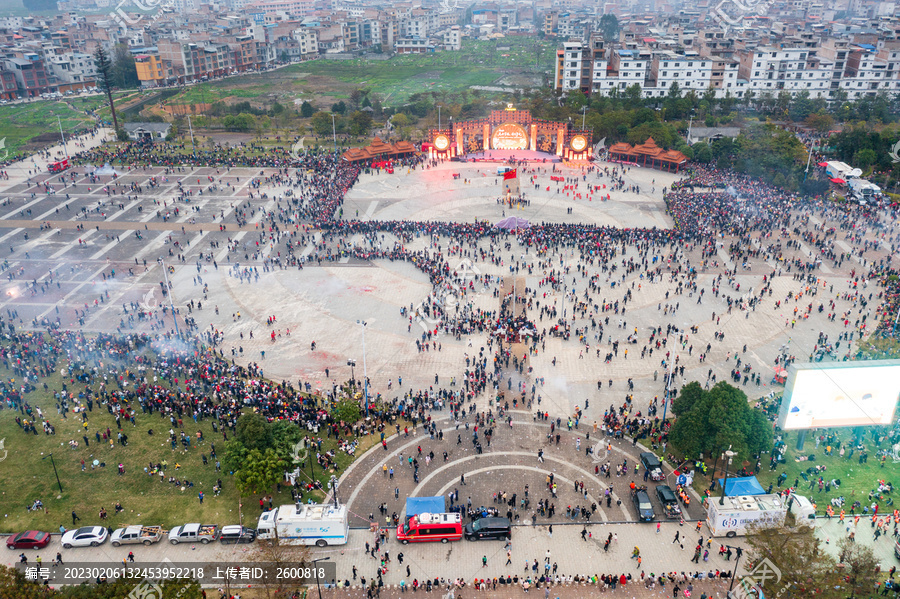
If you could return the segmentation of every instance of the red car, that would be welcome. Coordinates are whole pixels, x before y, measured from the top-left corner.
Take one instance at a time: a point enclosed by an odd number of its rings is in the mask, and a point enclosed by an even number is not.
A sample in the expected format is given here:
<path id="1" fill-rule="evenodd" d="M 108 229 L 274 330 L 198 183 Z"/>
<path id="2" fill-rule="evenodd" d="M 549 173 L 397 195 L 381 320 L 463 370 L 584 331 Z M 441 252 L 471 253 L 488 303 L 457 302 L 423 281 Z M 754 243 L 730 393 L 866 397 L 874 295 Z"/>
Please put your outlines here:
<path id="1" fill-rule="evenodd" d="M 49 543 L 52 537 L 49 533 L 38 531 L 26 531 L 9 537 L 6 544 L 8 549 L 38 549 L 45 548 Z"/>

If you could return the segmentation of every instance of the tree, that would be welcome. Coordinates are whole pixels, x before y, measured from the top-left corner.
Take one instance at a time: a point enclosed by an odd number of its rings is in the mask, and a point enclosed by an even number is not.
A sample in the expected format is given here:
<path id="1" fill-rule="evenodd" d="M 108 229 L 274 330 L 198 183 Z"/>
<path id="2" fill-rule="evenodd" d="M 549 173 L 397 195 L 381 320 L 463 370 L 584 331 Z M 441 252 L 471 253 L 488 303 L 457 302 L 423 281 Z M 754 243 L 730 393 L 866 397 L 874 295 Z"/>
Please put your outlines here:
<path id="1" fill-rule="evenodd" d="M 845 537 L 839 542 L 840 554 L 840 561 L 843 565 L 842 572 L 846 586 L 849 588 L 851 598 L 860 595 L 870 596 L 875 588 L 877 580 L 877 575 L 880 562 L 875 556 L 871 547 Z"/>
<path id="2" fill-rule="evenodd" d="M 95 64 L 98 78 L 98 82 L 100 86 L 105 92 L 110 105 L 111 115 L 113 122 L 113 127 L 115 131 L 119 130 L 112 92 L 112 64 L 108 55 L 102 45 L 98 45 L 94 55 Z"/>
<path id="3" fill-rule="evenodd" d="M 293 449 L 296 444 L 303 438 L 303 434 L 298 425 L 291 421 L 287 420 L 278 420 L 271 424 L 271 428 L 273 439 L 273 446 L 278 455 L 286 459 L 292 459 Z"/>
<path id="4" fill-rule="evenodd" d="M 279 482 L 290 465 L 288 461 L 279 455 L 272 447 L 262 451 L 255 449 L 250 450 L 243 461 L 239 470 L 235 472 L 236 484 L 242 495 L 263 493 Z"/>
<path id="5" fill-rule="evenodd" d="M 353 399 L 343 399 L 336 404 L 332 411 L 332 415 L 335 420 L 341 421 L 352 424 L 358 421 L 361 415 L 361 410 L 359 402 Z"/>
<path id="6" fill-rule="evenodd" d="M 619 31 L 619 22 L 615 14 L 604 14 L 600 19 L 599 24 L 599 28 L 605 40 L 611 42 L 617 40 Z"/>
<path id="7" fill-rule="evenodd" d="M 874 164 L 877 160 L 877 156 L 874 150 L 870 148 L 865 148 L 857 151 L 854 157 L 855 162 L 862 168 L 866 168 Z"/>
<path id="8" fill-rule="evenodd" d="M 272 447 L 274 442 L 271 426 L 264 417 L 256 413 L 246 413 L 239 417 L 236 424 L 236 432 L 234 438 L 249 450 L 263 450 Z"/>
<path id="9" fill-rule="evenodd" d="M 705 163 L 709 163 L 712 159 L 712 152 L 708 144 L 704 142 L 697 142 L 693 147 L 695 154 L 695 158 L 698 162 Z"/>
<path id="10" fill-rule="evenodd" d="M 117 44 L 114 49 L 112 69 L 113 76 L 117 86 L 123 89 L 139 87 L 140 83 L 138 76 L 134 57 L 126 44 Z"/>
<path id="11" fill-rule="evenodd" d="M 270 568 L 281 568 L 295 564 L 308 562 L 311 554 L 309 547 L 293 545 L 281 542 L 277 538 L 265 541 L 261 540 L 253 544 L 253 549 L 244 555 L 243 559 L 249 562 L 263 564 Z M 302 580 L 275 580 L 258 583 L 255 587 L 263 589 L 266 598 L 286 597 L 285 587 L 301 586 Z"/>
<path id="12" fill-rule="evenodd" d="M 827 133 L 834 124 L 834 118 L 830 115 L 826 114 L 823 109 L 807 117 L 805 122 L 806 126 L 811 128 L 821 134 Z"/>
<path id="13" fill-rule="evenodd" d="M 761 411 L 750 407 L 745 394 L 739 389 L 721 381 L 708 391 L 700 389 L 697 383 L 686 385 L 672 406 L 678 417 L 670 431 L 669 437 L 672 445 L 686 456 L 694 458 L 700 454 L 712 455 L 731 445 L 732 450 L 744 459 L 758 455 L 772 445 L 773 437 L 772 428 Z"/>
<path id="14" fill-rule="evenodd" d="M 302 118 L 308 118 L 312 117 L 315 112 L 314 108 L 308 101 L 304 101 L 301 105 L 300 112 Z"/>
<path id="15" fill-rule="evenodd" d="M 403 113 L 397 113 L 390 119 L 391 123 L 394 128 L 401 129 L 410 125 L 410 120 L 408 116 Z"/>
<path id="16" fill-rule="evenodd" d="M 311 125 L 314 131 L 318 135 L 325 135 L 332 131 L 332 115 L 323 111 L 319 111 L 312 116 L 311 121 Z"/>
<path id="17" fill-rule="evenodd" d="M 350 117 L 350 133 L 354 135 L 367 135 L 371 128 L 373 120 L 372 114 L 368 111 L 354 111 Z"/>
<path id="18" fill-rule="evenodd" d="M 784 524 L 771 527 L 749 526 L 746 541 L 750 545 L 748 563 L 759 564 L 763 559 L 768 560 L 767 568 L 774 576 L 756 577 L 755 582 L 759 583 L 765 597 L 776 597 L 788 586 L 791 590 L 789 594 L 793 598 L 843 599 L 848 595 L 840 586 L 840 575 L 837 571 L 836 562 L 822 547 L 822 541 L 815 536 L 813 527 L 793 524 L 789 517 Z M 777 567 L 777 572 L 771 570 Z"/>

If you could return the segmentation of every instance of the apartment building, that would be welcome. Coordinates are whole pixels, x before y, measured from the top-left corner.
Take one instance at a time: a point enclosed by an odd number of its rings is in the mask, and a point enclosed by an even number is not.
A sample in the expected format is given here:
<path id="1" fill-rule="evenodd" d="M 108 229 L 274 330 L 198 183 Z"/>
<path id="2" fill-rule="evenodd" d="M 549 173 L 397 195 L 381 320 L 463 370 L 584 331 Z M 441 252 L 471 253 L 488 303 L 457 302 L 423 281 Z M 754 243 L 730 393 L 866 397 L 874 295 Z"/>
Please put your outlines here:
<path id="1" fill-rule="evenodd" d="M 171 65 L 174 77 L 180 82 L 204 80 L 205 78 L 221 76 L 235 72 L 235 61 L 233 52 L 228 44 L 205 42 L 184 42 L 163 39 L 158 42 L 159 57 L 167 64 Z"/>
<path id="2" fill-rule="evenodd" d="M 609 93 L 614 89 L 622 91 L 635 84 L 639 85 L 644 97 L 664 97 L 675 82 L 683 92 L 691 90 L 701 94 L 712 88 L 717 97 L 731 96 L 740 98 L 751 92 L 754 96 L 807 93 L 812 98 L 832 98 L 840 92 L 852 100 L 881 93 L 897 93 L 900 89 L 900 40 L 863 30 L 839 37 L 815 28 L 802 29 L 781 24 L 766 31 L 757 31 L 755 36 L 728 37 L 716 29 L 698 31 L 690 35 L 680 22 L 668 29 L 648 28 L 653 37 L 632 32 L 622 34 L 615 45 L 600 44 L 592 48 L 595 36 L 586 44 L 577 37 L 559 44 L 556 56 L 554 86 L 561 93 L 579 89 L 589 93 Z"/>
<path id="3" fill-rule="evenodd" d="M 48 77 L 43 61 L 37 53 L 27 53 L 21 56 L 4 59 L 6 70 L 11 71 L 14 75 L 20 97 L 36 97 L 50 91 Z"/>
<path id="4" fill-rule="evenodd" d="M 138 78 L 142 87 L 150 88 L 165 85 L 168 76 L 167 69 L 159 56 L 154 54 L 139 54 L 134 57 Z"/>

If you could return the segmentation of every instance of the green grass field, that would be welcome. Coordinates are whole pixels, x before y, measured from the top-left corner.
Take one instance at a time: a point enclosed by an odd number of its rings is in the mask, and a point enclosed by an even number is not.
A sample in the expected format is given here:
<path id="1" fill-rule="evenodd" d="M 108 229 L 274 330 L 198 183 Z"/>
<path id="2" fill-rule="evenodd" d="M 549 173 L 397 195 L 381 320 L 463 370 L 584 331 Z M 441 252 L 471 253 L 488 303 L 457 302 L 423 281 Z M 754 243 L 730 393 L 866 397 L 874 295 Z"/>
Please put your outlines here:
<path id="1" fill-rule="evenodd" d="M 99 116 L 109 115 L 109 108 L 101 108 L 106 100 L 104 96 L 94 96 L 86 97 L 72 96 L 57 100 L 44 100 L 6 105 L 0 106 L 0 140 L 4 140 L 5 148 L 12 156 L 18 152 L 29 152 L 49 144 L 59 143 L 60 139 L 59 127 L 60 121 L 64 132 L 68 134 L 79 129 L 92 127 L 96 120 L 85 111 L 98 111 Z M 116 94 L 118 99 L 123 94 Z"/>
<path id="2" fill-rule="evenodd" d="M 552 69 L 555 45 L 528 38 L 511 37 L 495 41 L 465 40 L 462 51 L 415 55 L 397 55 L 388 60 L 334 60 L 320 59 L 293 65 L 270 72 L 211 82 L 187 88 L 169 100 L 170 104 L 210 103 L 224 99 L 278 101 L 289 106 L 295 98 L 309 99 L 318 108 L 347 97 L 355 88 L 369 89 L 387 107 L 405 104 L 411 95 L 424 92 L 458 94 L 473 86 L 498 85 L 506 77 L 524 76 L 538 79 L 543 72 Z"/>
<path id="3" fill-rule="evenodd" d="M 38 435 L 26 434 L 14 420 L 20 413 L 7 409 L 0 410 L 0 439 L 5 439 L 6 458 L 0 461 L 0 513 L 3 517 L 0 531 L 9 533 L 34 528 L 56 533 L 61 525 L 72 527 L 71 511 L 75 511 L 81 519 L 80 525 L 103 523 L 114 528 L 129 524 L 161 524 L 166 528 L 197 520 L 223 525 L 239 523 L 240 500 L 232 477 L 224 468 L 218 474 L 210 455 L 210 444 L 214 442 L 220 462 L 224 454 L 223 432 L 213 433 L 210 421 L 195 422 L 188 417 L 183 423 L 183 431 L 191 437 L 191 448 L 185 451 L 179 442 L 174 452 L 168 440 L 169 421 L 158 414 L 146 415 L 138 411 L 135 426 L 123 420 L 122 432 L 128 436 L 128 445 L 97 443 L 94 433 L 109 428 L 115 440 L 117 433 L 115 418 L 97 403 L 88 415 L 89 447 L 84 444 L 81 417 L 72 413 L 64 420 L 57 414 L 53 395 L 40 389 L 26 397 L 30 405 L 41 409 L 48 420 L 56 426 L 56 435 L 45 435 L 38 426 Z M 169 462 L 165 476 L 193 482 L 193 488 L 183 488 L 147 474 L 143 468 L 163 460 Z M 244 522 L 254 525 L 259 513 L 259 496 L 243 498 Z M 347 454 L 336 450 L 337 469 L 342 472 L 354 459 Z M 271 491 L 275 505 L 291 502 L 289 487 L 283 487 L 282 494 Z M 60 389 L 62 382 L 58 373 L 44 380 L 51 390 Z M 27 511 L 25 507 L 38 498 L 44 503 L 46 511 Z M 378 440 L 374 436 L 360 440 L 359 455 Z M 326 484 L 331 474 L 314 465 L 315 477 Z M 51 452 L 64 490 L 60 494 L 51 460 L 46 458 Z M 223 491 L 217 498 L 212 491 L 218 477 L 223 480 Z M 15 376 L 0 366 L 0 376 L 7 380 Z M 334 440 L 325 439 L 322 450 L 334 449 Z M 101 507 L 106 507 L 108 518 L 102 522 L 98 515 Z M 125 510 L 117 516 L 113 508 L 117 500 Z M 116 472 L 118 463 L 125 465 L 126 473 L 121 476 Z M 197 447 L 196 431 L 203 432 L 204 441 Z M 197 495 L 202 490 L 206 496 L 201 506 Z M 76 440 L 79 446 L 74 449 L 69 446 L 69 440 Z M 202 463 L 202 454 L 207 454 L 208 465 Z M 303 467 L 308 474 L 311 468 L 307 462 Z M 106 467 L 92 466 L 95 460 Z M 85 471 L 81 467 L 81 460 L 85 461 Z"/>
<path id="4" fill-rule="evenodd" d="M 773 471 L 769 466 L 768 453 L 762 457 L 762 466 L 757 478 L 764 489 L 773 484 L 773 491 L 792 486 L 798 481 L 796 488 L 798 494 L 808 497 L 817 504 L 818 514 L 823 516 L 832 498 L 843 496 L 846 501 L 846 509 L 848 513 L 852 502 L 859 500 L 863 506 L 870 506 L 874 500 L 880 504 L 879 512 L 892 511 L 893 507 L 885 504 L 889 496 L 870 499 L 869 492 L 877 489 L 880 479 L 900 485 L 897 475 L 900 470 L 890 457 L 883 463 L 874 455 L 879 448 L 867 432 L 863 445 L 868 450 L 869 457 L 866 463 L 860 464 L 857 450 L 850 459 L 847 444 L 852 436 L 852 429 L 829 429 L 818 434 L 837 433 L 838 437 L 847 449 L 843 459 L 836 449 L 831 456 L 825 454 L 825 444 L 816 449 L 815 435 L 813 431 L 809 431 L 802 451 L 796 449 L 798 435 L 795 431 L 784 435 L 784 440 L 787 446 L 786 461 Z M 710 487 L 713 460 L 706 460 L 710 471 L 706 476 L 695 477 L 694 488 L 701 494 Z M 836 478 L 842 485 L 837 489 L 819 492 L 817 484 L 810 488 L 809 481 L 817 481 L 820 475 L 827 483 Z M 821 474 L 807 473 L 808 480 L 803 478 L 803 473 L 815 465 L 823 466 L 827 468 Z M 724 475 L 721 459 L 717 466 L 716 478 L 720 480 Z M 783 472 L 788 476 L 780 488 L 777 479 Z M 728 476 L 735 476 L 734 471 L 742 467 L 733 465 Z M 749 471 L 756 463 L 742 462 Z M 814 460 L 797 461 L 801 457 L 807 457 L 814 456 Z M 718 486 L 713 494 L 717 497 L 722 490 Z M 889 449 L 888 443 L 884 442 L 880 447 Z"/>

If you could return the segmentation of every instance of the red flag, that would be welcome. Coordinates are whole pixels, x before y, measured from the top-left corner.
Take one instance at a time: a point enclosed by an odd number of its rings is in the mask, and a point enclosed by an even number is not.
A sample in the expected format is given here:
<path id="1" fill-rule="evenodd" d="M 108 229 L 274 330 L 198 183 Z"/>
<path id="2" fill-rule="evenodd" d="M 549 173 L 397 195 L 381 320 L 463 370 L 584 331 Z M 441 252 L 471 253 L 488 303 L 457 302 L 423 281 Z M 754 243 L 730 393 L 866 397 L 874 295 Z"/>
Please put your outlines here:
<path id="1" fill-rule="evenodd" d="M 503 178 L 505 180 L 514 179 L 517 177 L 517 173 L 515 169 L 513 169 L 504 173 Z"/>

